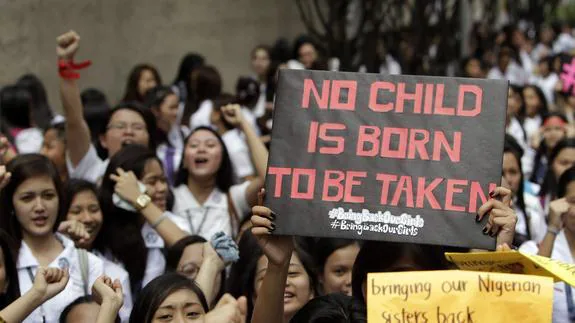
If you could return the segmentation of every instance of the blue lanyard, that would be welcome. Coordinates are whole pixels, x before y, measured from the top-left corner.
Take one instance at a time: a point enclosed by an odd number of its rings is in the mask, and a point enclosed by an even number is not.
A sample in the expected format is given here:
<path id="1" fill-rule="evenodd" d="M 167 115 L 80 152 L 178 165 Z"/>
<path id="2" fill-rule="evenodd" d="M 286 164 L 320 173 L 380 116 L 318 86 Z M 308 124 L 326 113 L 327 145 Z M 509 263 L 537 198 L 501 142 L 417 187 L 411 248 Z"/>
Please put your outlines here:
<path id="1" fill-rule="evenodd" d="M 571 286 L 564 282 L 566 294 L 566 298 L 568 311 L 568 315 L 570 322 L 575 322 L 575 305 L 573 301 L 573 294 Z"/>

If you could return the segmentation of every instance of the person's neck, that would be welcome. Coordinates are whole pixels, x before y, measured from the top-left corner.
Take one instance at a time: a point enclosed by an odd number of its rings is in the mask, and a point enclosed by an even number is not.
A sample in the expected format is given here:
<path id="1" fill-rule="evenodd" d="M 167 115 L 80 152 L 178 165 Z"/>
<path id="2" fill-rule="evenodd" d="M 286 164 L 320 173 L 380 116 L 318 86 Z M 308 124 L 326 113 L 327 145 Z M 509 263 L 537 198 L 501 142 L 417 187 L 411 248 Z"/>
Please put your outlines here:
<path id="1" fill-rule="evenodd" d="M 189 176 L 187 186 L 190 191 L 198 203 L 202 205 L 205 203 L 216 186 L 215 177 L 211 179 L 203 181 L 199 181 L 193 177 Z"/>
<path id="2" fill-rule="evenodd" d="M 34 256 L 38 261 L 41 266 L 46 266 L 50 264 L 64 248 L 60 241 L 56 238 L 55 234 L 50 234 L 43 236 L 34 236 L 24 233 L 23 234 L 23 240 L 31 251 Z"/>
<path id="3" fill-rule="evenodd" d="M 217 121 L 214 125 L 216 128 L 216 132 L 221 136 L 222 136 L 230 129 L 227 129 L 224 123 L 220 121 L 218 123 Z"/>

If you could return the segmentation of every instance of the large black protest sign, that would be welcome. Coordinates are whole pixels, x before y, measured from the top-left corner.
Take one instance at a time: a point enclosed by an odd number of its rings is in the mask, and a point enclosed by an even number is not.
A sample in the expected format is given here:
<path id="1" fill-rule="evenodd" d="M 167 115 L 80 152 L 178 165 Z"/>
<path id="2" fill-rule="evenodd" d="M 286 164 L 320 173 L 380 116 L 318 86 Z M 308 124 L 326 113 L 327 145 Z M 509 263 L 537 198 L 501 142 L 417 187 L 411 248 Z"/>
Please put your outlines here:
<path id="1" fill-rule="evenodd" d="M 266 183 L 266 205 L 279 214 L 276 224 L 278 234 L 412 242 L 493 249 L 495 240 L 482 234 L 482 225 L 475 222 L 476 211 L 489 197 L 489 192 L 500 183 L 507 91 L 507 82 L 501 81 L 417 76 L 388 76 L 353 73 L 283 70 L 280 74 L 274 114 L 271 146 Z"/>

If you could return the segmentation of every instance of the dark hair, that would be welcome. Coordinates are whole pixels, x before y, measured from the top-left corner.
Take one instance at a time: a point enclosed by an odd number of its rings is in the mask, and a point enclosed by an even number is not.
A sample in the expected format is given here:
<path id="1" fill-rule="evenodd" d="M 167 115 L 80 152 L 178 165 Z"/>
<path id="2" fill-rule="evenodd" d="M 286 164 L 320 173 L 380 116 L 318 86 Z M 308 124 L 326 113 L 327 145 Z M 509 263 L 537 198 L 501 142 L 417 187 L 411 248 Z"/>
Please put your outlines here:
<path id="1" fill-rule="evenodd" d="M 71 303 L 66 306 L 62 312 L 59 319 L 59 323 L 67 323 L 68 316 L 73 309 L 78 305 L 94 303 L 98 304 L 92 295 L 86 295 L 78 298 Z M 116 315 L 115 323 L 120 323 L 121 321 L 120 317 Z"/>
<path id="2" fill-rule="evenodd" d="M 177 86 L 182 90 L 180 83 L 184 83 L 184 90 L 189 92 L 190 86 L 190 81 L 191 73 L 197 68 L 204 65 L 205 61 L 204 57 L 197 53 L 187 53 L 182 59 L 179 66 L 178 72 L 175 79 L 174 78 L 173 84 Z M 182 97 L 184 100 L 191 94 L 187 92 L 187 96 Z"/>
<path id="3" fill-rule="evenodd" d="M 248 77 L 242 76 L 244 77 L 239 77 L 236 83 L 236 94 L 237 102 L 241 105 L 247 107 L 251 109 L 254 108 L 258 101 L 260 96 L 260 84 L 254 78 Z"/>
<path id="4" fill-rule="evenodd" d="M 238 244 L 239 251 L 241 256 L 238 262 L 234 263 L 231 268 L 230 274 L 227 283 L 227 291 L 233 296 L 237 298 L 241 296 L 246 296 L 248 305 L 247 316 L 246 321 L 250 321 L 253 311 L 255 305 L 253 301 L 255 293 L 254 284 L 258 260 L 264 255 L 262 250 L 259 246 L 255 236 L 248 230 L 242 236 Z M 317 294 L 317 277 L 311 257 L 296 245 L 294 251 L 298 256 L 309 278 L 310 287 L 316 296 Z"/>
<path id="5" fill-rule="evenodd" d="M 463 77 L 471 77 L 471 76 L 467 74 L 466 68 L 469 63 L 470 62 L 474 60 L 478 61 L 481 70 L 485 70 L 485 64 L 480 57 L 474 56 L 467 56 L 462 59 L 460 65 L 460 76 Z"/>
<path id="6" fill-rule="evenodd" d="M 234 184 L 235 177 L 233 168 L 228 151 L 220 135 L 216 131 L 211 128 L 202 126 L 193 130 L 183 143 L 185 148 L 193 134 L 199 131 L 208 131 L 216 137 L 222 147 L 222 155 L 221 164 L 216 175 L 216 186 L 223 192 L 228 192 L 229 188 Z M 184 167 L 185 149 L 184 150 L 181 163 L 176 177 L 175 186 L 176 187 L 180 185 L 187 185 L 189 174 L 188 170 Z"/>
<path id="7" fill-rule="evenodd" d="M 173 293 L 182 290 L 189 290 L 195 293 L 200 301 L 202 307 L 207 314 L 209 308 L 204 294 L 198 285 L 184 276 L 177 273 L 168 273 L 158 277 L 153 280 L 144 288 L 134 304 L 130 317 L 129 323 L 150 323 L 155 313 L 163 301 Z"/>
<path id="8" fill-rule="evenodd" d="M 0 209 L 0 228 L 4 229 L 11 238 L 16 242 L 14 255 L 17 255 L 22 242 L 22 228 L 15 213 L 13 202 L 13 196 L 18 187 L 25 181 L 32 178 L 43 176 L 47 176 L 51 178 L 56 190 L 59 201 L 59 205 L 57 217 L 53 229 L 54 233 L 65 216 L 64 210 L 61 206 L 64 202 L 63 186 L 58 172 L 54 164 L 45 156 L 38 154 L 24 154 L 16 157 L 6 165 L 6 170 L 12 174 L 11 179 L 4 189 L 0 190 L 0 202 L 2 206 Z"/>
<path id="9" fill-rule="evenodd" d="M 548 169 L 544 180 L 539 193 L 539 197 L 544 197 L 548 194 L 552 195 L 550 196 L 552 201 L 555 197 L 555 193 L 557 189 L 557 180 L 555 175 L 553 172 L 552 166 L 556 158 L 563 149 L 571 148 L 575 148 L 575 139 L 571 138 L 565 138 L 559 142 L 550 153 L 548 163 Z"/>
<path id="10" fill-rule="evenodd" d="M 31 116 L 36 126 L 42 129 L 46 129 L 50 124 L 53 118 L 53 113 L 48 101 L 46 91 L 44 86 L 40 79 L 35 74 L 25 74 L 18 80 L 17 84 L 22 86 L 27 89 L 31 97 L 32 103 L 31 108 L 32 106 Z"/>
<path id="11" fill-rule="evenodd" d="M 20 294 L 18 278 L 18 273 L 16 265 L 17 259 L 17 254 L 14 253 L 16 242 L 2 229 L 0 229 L 0 248 L 2 249 L 4 264 L 6 290 L 0 298 L 0 308 L 4 308 L 20 297 Z"/>
<path id="12" fill-rule="evenodd" d="M 173 271 L 177 271 L 177 267 L 183 253 L 186 247 L 198 243 L 204 243 L 208 241 L 201 236 L 197 235 L 189 235 L 179 240 L 173 245 L 167 249 L 166 256 L 166 271 L 170 272 Z"/>
<path id="13" fill-rule="evenodd" d="M 162 81 L 159 73 L 155 67 L 149 64 L 138 64 L 132 69 L 129 75 L 126 85 L 125 94 L 122 101 L 137 101 L 142 103 L 144 99 L 142 95 L 138 92 L 138 86 L 142 73 L 147 70 L 153 74 L 156 81 L 157 85 L 161 85 Z"/>
<path id="14" fill-rule="evenodd" d="M 305 35 L 301 35 L 295 39 L 293 49 L 294 50 L 293 54 L 293 58 L 298 59 L 299 59 L 299 51 L 302 46 L 306 44 L 309 44 L 313 46 L 318 52 L 318 57 L 319 55 L 319 51 L 318 47 L 316 43 L 310 36 Z"/>
<path id="15" fill-rule="evenodd" d="M 379 241 L 365 241 L 358 254 L 353 268 L 352 279 L 352 295 L 363 303 L 367 301 L 363 298 L 362 286 L 367 277 L 367 273 L 412 270 L 446 270 L 449 266 L 444 256 L 444 247 L 440 246 L 416 244 L 412 243 L 389 242 Z M 414 262 L 414 267 L 395 267 L 398 261 L 407 257 Z"/>
<path id="16" fill-rule="evenodd" d="M 567 192 L 567 187 L 571 182 L 575 181 L 575 166 L 574 166 L 565 171 L 561 176 L 559 180 L 559 183 L 557 187 L 557 198 L 564 198 Z"/>
<path id="17" fill-rule="evenodd" d="M 534 160 L 534 165 L 531 177 L 529 180 L 534 183 L 541 184 L 545 174 L 540 174 L 542 170 L 545 171 L 545 166 L 543 163 L 543 158 L 549 157 L 551 151 L 551 147 L 547 147 L 544 138 L 541 141 L 536 153 Z M 542 123 L 543 124 L 550 118 L 557 117 L 564 121 L 567 125 L 568 121 L 564 114 L 557 112 L 548 112 L 544 117 Z"/>
<path id="18" fill-rule="evenodd" d="M 61 206 L 63 209 L 64 214 L 67 214 L 76 195 L 83 192 L 88 191 L 92 192 L 98 198 L 98 189 L 94 183 L 81 179 L 71 178 L 73 179 L 68 180 L 65 186 L 64 190 L 66 198 Z"/>
<path id="19" fill-rule="evenodd" d="M 97 150 L 99 155 L 102 159 L 106 159 L 107 153 L 103 147 L 101 147 L 99 140 L 99 135 L 105 132 L 105 130 L 111 107 L 104 93 L 96 88 L 89 88 L 81 92 L 81 100 L 83 107 L 83 116 L 90 129 L 91 139 Z"/>
<path id="20" fill-rule="evenodd" d="M 122 263 L 129 274 L 131 289 L 135 295 L 140 290 L 146 267 L 147 259 L 147 249 L 141 233 L 140 220 L 142 216 L 138 213 L 125 210 L 117 207 L 113 202 L 115 184 L 110 178 L 110 174 L 115 174 L 117 169 L 121 168 L 126 171 L 133 171 L 138 179 L 143 176 L 146 163 L 151 160 L 156 160 L 161 164 L 154 152 L 139 145 L 127 145 L 111 158 L 100 187 L 100 201 L 103 217 L 103 223 L 101 231 L 94 241 L 94 248 L 102 253 L 109 252 Z"/>
<path id="21" fill-rule="evenodd" d="M 261 50 L 265 51 L 270 59 L 271 61 L 271 47 L 267 45 L 261 44 L 259 44 L 253 48 L 250 54 L 250 57 L 253 58 L 256 54 L 257 51 Z"/>
<path id="22" fill-rule="evenodd" d="M 31 113 L 33 108 L 32 103 L 33 105 L 32 97 L 27 89 L 20 85 L 9 85 L 1 89 L 0 94 L 0 116 L 2 119 L 2 131 L 8 136 L 10 127 L 23 128 L 31 128 Z"/>
<path id="23" fill-rule="evenodd" d="M 222 93 L 212 101 L 213 111 L 221 114 L 221 109 L 225 106 L 230 104 L 234 104 L 238 103 L 238 102 L 237 98 L 232 95 L 228 93 Z M 222 115 L 220 119 L 224 125 L 225 129 L 229 130 L 236 128 L 231 124 L 230 124 Z"/>
<path id="24" fill-rule="evenodd" d="M 515 231 L 515 233 L 513 245 L 521 245 L 523 242 L 531 240 L 531 230 L 529 224 L 529 214 L 527 213 L 524 196 L 524 176 L 522 168 L 521 160 L 523 153 L 523 151 L 520 146 L 512 136 L 506 134 L 504 144 L 504 153 L 511 153 L 514 157 L 518 165 L 519 170 L 520 174 L 520 180 L 518 189 L 515 195 L 516 199 L 516 204 L 522 212 L 522 215 L 526 224 L 526 235 L 524 236 Z"/>
<path id="25" fill-rule="evenodd" d="M 535 85 L 531 84 L 527 85 L 523 88 L 523 92 L 528 89 L 533 89 L 538 97 L 539 97 L 540 105 L 537 114 L 542 117 L 549 113 L 548 105 L 547 100 L 541 88 Z M 520 112 L 520 113 L 523 117 L 527 117 L 526 112 L 526 104 L 525 101 Z"/>
<path id="26" fill-rule="evenodd" d="M 338 293 L 334 293 L 312 299 L 291 318 L 290 323 L 366 323 L 367 321 L 365 305 L 353 297 Z"/>
<path id="27" fill-rule="evenodd" d="M 162 104 L 166 97 L 170 95 L 175 94 L 171 88 L 163 85 L 159 85 L 147 91 L 144 97 L 144 105 L 149 109 L 155 108 L 159 108 Z"/>
<path id="28" fill-rule="evenodd" d="M 57 122 L 59 123 L 52 124 L 46 128 L 45 133 L 49 131 L 49 130 L 53 130 L 56 131 L 57 137 L 64 142 L 66 142 L 66 133 L 65 122 Z"/>
<path id="29" fill-rule="evenodd" d="M 320 238 L 314 243 L 313 253 L 316 266 L 319 275 L 322 275 L 326 262 L 330 255 L 336 251 L 340 249 L 357 243 L 357 241 L 349 239 L 325 238 Z"/>
<path id="30" fill-rule="evenodd" d="M 166 254 L 166 272 L 177 272 L 178 268 L 178 264 L 186 247 L 194 244 L 201 243 L 205 243 L 208 241 L 206 239 L 198 235 L 190 235 L 183 238 L 178 241 L 173 245 L 167 249 Z M 220 289 L 213 302 L 217 302 L 225 292 L 225 284 L 226 274 L 225 270 L 221 272 L 221 279 Z"/>
<path id="31" fill-rule="evenodd" d="M 212 100 L 222 93 L 222 80 L 220 74 L 216 68 L 212 66 L 205 66 L 203 65 L 196 68 L 193 72 L 191 77 L 190 90 L 193 91 L 194 97 L 192 98 L 188 97 L 184 110 L 182 121 L 183 124 L 188 124 L 192 114 L 196 112 L 200 104 L 205 100 Z"/>
<path id="32" fill-rule="evenodd" d="M 144 121 L 146 125 L 146 129 L 148 133 L 149 139 L 148 148 L 152 150 L 156 150 L 156 140 L 155 136 L 156 130 L 156 121 L 155 117 L 150 110 L 146 108 L 138 102 L 133 101 L 131 102 L 123 102 L 113 108 L 114 109 L 109 110 L 105 120 L 105 126 L 101 134 L 103 134 L 106 132 L 106 128 L 109 124 L 113 116 L 117 111 L 122 110 L 129 110 L 134 112 L 140 115 Z"/>

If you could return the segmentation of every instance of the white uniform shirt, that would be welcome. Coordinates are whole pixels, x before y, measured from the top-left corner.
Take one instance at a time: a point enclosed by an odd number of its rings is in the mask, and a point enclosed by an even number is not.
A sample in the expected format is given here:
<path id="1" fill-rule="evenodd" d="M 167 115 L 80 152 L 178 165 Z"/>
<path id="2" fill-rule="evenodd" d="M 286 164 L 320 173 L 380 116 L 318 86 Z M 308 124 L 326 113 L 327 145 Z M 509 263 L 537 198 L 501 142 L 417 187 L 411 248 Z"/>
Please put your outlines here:
<path id="1" fill-rule="evenodd" d="M 536 196 L 528 193 L 524 193 L 524 199 L 526 211 L 529 217 L 529 227 L 532 240 L 538 243 L 543 240 L 547 230 L 547 226 L 545 220 L 545 215 L 539 200 Z M 518 220 L 516 226 L 516 232 L 525 235 L 527 234 L 527 230 L 525 216 L 514 201 L 514 209 L 518 216 Z"/>
<path id="2" fill-rule="evenodd" d="M 498 66 L 493 67 L 488 73 L 487 78 L 489 79 L 493 79 L 508 80 L 511 84 L 521 86 L 525 85 L 528 80 L 528 75 L 523 68 L 513 61 L 508 64 L 505 74 L 500 70 Z"/>
<path id="3" fill-rule="evenodd" d="M 105 275 L 109 276 L 112 280 L 119 279 L 121 283 L 124 297 L 123 305 L 119 312 L 119 315 L 123 323 L 124 322 L 128 322 L 133 305 L 132 295 L 131 290 L 130 284 L 129 275 L 125 269 L 113 262 L 103 256 L 100 252 L 96 251 L 92 251 L 93 254 L 97 256 L 103 261 L 104 265 L 104 271 Z"/>
<path id="4" fill-rule="evenodd" d="M 46 302 L 30 314 L 23 322 L 32 323 L 43 322 L 42 317 L 45 317 L 45 323 L 57 323 L 64 308 L 78 298 L 85 295 L 81 269 L 78 251 L 74 245 L 73 241 L 60 234 L 56 233 L 57 239 L 61 241 L 64 249 L 48 267 L 69 268 L 70 279 L 67 285 L 63 291 Z M 34 278 L 37 272 L 39 265 L 38 261 L 33 255 L 29 248 L 23 240 L 18 255 L 17 265 L 18 279 L 21 294 L 25 293 L 32 288 Z M 103 261 L 92 253 L 88 253 L 88 258 L 89 270 L 87 290 L 91 293 L 91 288 L 96 279 L 104 273 L 104 265 Z"/>
<path id="5" fill-rule="evenodd" d="M 554 285 L 553 310 L 553 323 L 569 323 L 568 311 L 565 287 L 565 283 L 561 282 Z M 551 255 L 551 258 L 557 260 L 570 264 L 575 264 L 574 260 L 571 254 L 567 240 L 563 231 L 562 231 L 557 235 Z M 539 248 L 534 241 L 527 241 L 518 249 L 521 251 L 532 254 L 536 254 Z M 572 296 L 573 301 L 575 304 L 575 288 L 571 287 L 573 291 Z"/>
<path id="6" fill-rule="evenodd" d="M 109 159 L 103 160 L 99 157 L 93 144 L 90 144 L 90 147 L 88 151 L 83 157 L 76 167 L 74 167 L 68 155 L 66 157 L 67 168 L 71 178 L 83 179 L 89 181 L 93 183 L 98 183 L 105 173 L 107 167 L 109 163 Z"/>
<path id="7" fill-rule="evenodd" d="M 216 187 L 202 206 L 195 198 L 186 185 L 181 185 L 174 189 L 175 202 L 174 209 L 174 213 L 179 219 L 176 224 L 183 230 L 191 234 L 199 235 L 208 240 L 217 232 L 222 231 L 231 237 L 233 235 L 229 209 L 228 208 L 228 199 L 226 194 Z M 233 205 L 240 221 L 245 215 L 249 213 L 250 208 L 245 196 L 247 188 L 251 182 L 247 181 L 241 184 L 232 186 L 229 190 Z"/>

